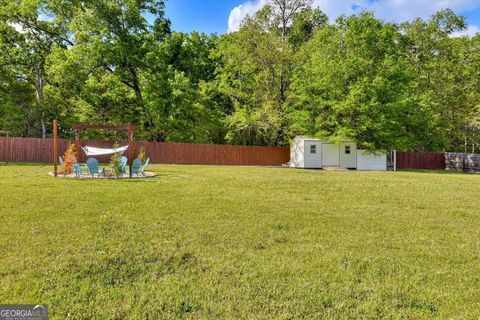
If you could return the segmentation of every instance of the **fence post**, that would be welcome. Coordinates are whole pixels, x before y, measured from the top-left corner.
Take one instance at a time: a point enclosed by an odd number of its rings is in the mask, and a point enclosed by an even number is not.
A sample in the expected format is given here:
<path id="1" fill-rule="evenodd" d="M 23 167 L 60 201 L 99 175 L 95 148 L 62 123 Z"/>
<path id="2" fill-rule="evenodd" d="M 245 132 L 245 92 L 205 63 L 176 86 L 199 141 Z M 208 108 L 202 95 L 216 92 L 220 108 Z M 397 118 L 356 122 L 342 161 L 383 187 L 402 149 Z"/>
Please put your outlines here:
<path id="1" fill-rule="evenodd" d="M 9 160 L 13 158 L 11 154 L 12 152 L 10 136 L 8 132 L 7 131 L 6 138 L 6 147 L 5 158 L 7 165 L 9 161 Z"/>
<path id="2" fill-rule="evenodd" d="M 396 172 L 397 170 L 397 151 L 395 150 L 393 150 L 393 171 Z"/>

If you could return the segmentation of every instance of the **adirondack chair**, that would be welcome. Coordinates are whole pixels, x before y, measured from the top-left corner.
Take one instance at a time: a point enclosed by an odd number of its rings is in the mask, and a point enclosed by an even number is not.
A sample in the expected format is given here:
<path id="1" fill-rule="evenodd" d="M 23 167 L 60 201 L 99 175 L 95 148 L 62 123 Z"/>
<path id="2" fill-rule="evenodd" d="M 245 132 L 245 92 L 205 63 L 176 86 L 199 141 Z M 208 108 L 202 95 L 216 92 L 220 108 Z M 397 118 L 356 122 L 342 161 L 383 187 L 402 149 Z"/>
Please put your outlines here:
<path id="1" fill-rule="evenodd" d="M 88 175 L 89 171 L 87 164 L 86 166 L 86 163 L 80 163 L 78 162 L 76 157 L 74 155 L 73 160 L 74 165 L 77 164 L 80 168 L 82 172 L 83 175 L 83 171 L 87 171 L 86 172 Z"/>
<path id="2" fill-rule="evenodd" d="M 93 178 L 95 173 L 96 174 L 100 177 L 100 175 L 104 173 L 103 170 L 99 170 L 99 164 L 97 159 L 93 158 L 88 158 L 86 161 L 87 166 L 90 174 Z"/>
<path id="3" fill-rule="evenodd" d="M 145 172 L 145 168 L 148 166 L 150 159 L 151 158 L 147 158 L 147 159 L 143 165 L 142 165 L 140 169 L 140 173 L 145 177 L 146 176 Z"/>
<path id="4" fill-rule="evenodd" d="M 89 173 L 89 169 L 86 163 L 78 163 L 75 158 L 74 163 L 75 164 L 77 164 L 82 171 L 82 174 L 84 170 L 88 175 Z"/>
<path id="5" fill-rule="evenodd" d="M 120 165 L 122 170 L 122 174 L 126 174 L 127 173 L 127 169 L 126 169 L 128 161 L 128 158 L 124 156 L 123 155 L 120 159 Z"/>
<path id="6" fill-rule="evenodd" d="M 142 166 L 142 161 L 139 159 L 137 158 L 133 160 L 131 169 L 132 171 L 132 175 L 135 174 L 138 176 L 141 171 L 140 170 Z"/>
<path id="7" fill-rule="evenodd" d="M 78 163 L 74 163 L 76 164 L 73 164 L 74 173 L 75 177 L 79 177 L 78 178 L 82 176 L 83 175 L 83 171 L 81 167 Z"/>

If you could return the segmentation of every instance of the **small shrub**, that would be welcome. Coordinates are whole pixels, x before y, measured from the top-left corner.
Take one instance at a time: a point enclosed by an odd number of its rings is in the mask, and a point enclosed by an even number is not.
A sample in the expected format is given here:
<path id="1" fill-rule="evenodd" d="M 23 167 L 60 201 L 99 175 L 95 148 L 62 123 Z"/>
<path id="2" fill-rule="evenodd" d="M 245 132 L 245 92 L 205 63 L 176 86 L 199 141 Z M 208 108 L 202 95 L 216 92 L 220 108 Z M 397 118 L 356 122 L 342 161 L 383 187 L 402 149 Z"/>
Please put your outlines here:
<path id="1" fill-rule="evenodd" d="M 141 146 L 139 149 L 139 151 L 137 157 L 139 159 L 143 162 L 141 163 L 145 163 L 145 162 L 147 158 L 146 152 L 144 146 Z"/>
<path id="2" fill-rule="evenodd" d="M 118 152 L 114 154 L 113 154 L 110 159 L 110 165 L 112 169 L 112 174 L 117 178 L 123 174 L 122 171 L 122 167 L 120 161 L 121 158 L 123 153 L 122 152 Z M 116 142 L 113 146 L 113 148 L 118 148 L 119 146 L 120 145 Z"/>
<path id="3" fill-rule="evenodd" d="M 72 172 L 72 167 L 76 160 L 75 156 L 76 150 L 75 144 L 69 143 L 69 144 L 62 158 L 63 161 L 62 172 L 64 175 L 73 173 Z"/>

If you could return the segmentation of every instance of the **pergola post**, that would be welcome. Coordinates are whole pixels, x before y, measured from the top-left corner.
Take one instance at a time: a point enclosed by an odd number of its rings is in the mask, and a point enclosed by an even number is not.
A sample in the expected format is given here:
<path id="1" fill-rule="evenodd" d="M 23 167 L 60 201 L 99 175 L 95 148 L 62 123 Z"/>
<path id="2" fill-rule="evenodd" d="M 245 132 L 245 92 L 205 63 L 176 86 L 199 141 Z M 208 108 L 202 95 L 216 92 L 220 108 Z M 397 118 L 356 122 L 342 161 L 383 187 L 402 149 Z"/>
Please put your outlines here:
<path id="1" fill-rule="evenodd" d="M 54 119 L 53 122 L 53 143 L 54 169 L 54 176 L 57 177 L 57 170 L 58 152 L 58 136 L 57 138 L 58 133 L 57 131 L 58 123 L 56 119 Z"/>

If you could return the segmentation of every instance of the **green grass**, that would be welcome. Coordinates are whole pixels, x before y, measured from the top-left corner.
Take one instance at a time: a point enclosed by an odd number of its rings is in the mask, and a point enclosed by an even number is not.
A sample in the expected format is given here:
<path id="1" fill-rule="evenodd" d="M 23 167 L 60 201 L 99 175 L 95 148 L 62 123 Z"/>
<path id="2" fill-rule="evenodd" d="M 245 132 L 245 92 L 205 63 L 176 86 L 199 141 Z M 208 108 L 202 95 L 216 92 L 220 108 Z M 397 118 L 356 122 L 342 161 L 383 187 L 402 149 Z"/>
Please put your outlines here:
<path id="1" fill-rule="evenodd" d="M 48 303 L 51 319 L 164 318 L 242 319 L 355 318 L 438 318 L 479 319 L 480 313 L 480 175 L 421 172 L 331 172 L 251 167 L 165 166 L 149 167 L 160 174 L 156 179 L 136 180 L 90 180 L 56 179 L 47 175 L 50 166 L 0 166 L 0 303 Z"/>

